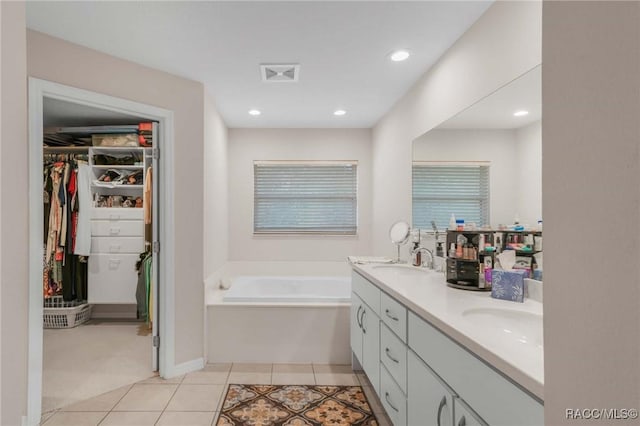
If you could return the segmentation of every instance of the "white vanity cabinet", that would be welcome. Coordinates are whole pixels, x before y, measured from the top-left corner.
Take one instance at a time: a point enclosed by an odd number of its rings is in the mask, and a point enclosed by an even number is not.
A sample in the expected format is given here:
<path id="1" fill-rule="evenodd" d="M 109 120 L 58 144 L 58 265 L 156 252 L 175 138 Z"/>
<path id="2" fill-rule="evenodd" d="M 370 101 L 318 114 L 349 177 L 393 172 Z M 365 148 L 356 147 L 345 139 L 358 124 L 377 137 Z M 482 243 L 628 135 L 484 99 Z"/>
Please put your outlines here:
<path id="1" fill-rule="evenodd" d="M 379 358 L 380 336 L 380 321 L 379 317 L 380 301 L 380 290 L 356 273 L 353 272 L 352 281 L 351 330 L 351 348 L 376 392 L 379 393 L 380 379 Z"/>
<path id="2" fill-rule="evenodd" d="M 452 426 L 453 422 L 453 404 L 454 396 L 452 392 L 437 378 L 435 374 L 411 349 L 408 354 L 408 425 L 413 426 L 429 425 Z"/>
<path id="3" fill-rule="evenodd" d="M 454 419 L 454 426 L 487 426 L 476 414 L 472 413 L 472 411 L 460 398 L 454 398 L 454 411 L 455 415 Z"/>
<path id="4" fill-rule="evenodd" d="M 481 426 L 494 425 L 517 426 L 544 424 L 544 408 L 539 401 L 491 366 L 385 292 L 385 285 L 378 286 L 355 271 L 352 275 L 352 285 L 351 344 L 353 352 L 373 385 L 385 410 L 395 426 Z"/>

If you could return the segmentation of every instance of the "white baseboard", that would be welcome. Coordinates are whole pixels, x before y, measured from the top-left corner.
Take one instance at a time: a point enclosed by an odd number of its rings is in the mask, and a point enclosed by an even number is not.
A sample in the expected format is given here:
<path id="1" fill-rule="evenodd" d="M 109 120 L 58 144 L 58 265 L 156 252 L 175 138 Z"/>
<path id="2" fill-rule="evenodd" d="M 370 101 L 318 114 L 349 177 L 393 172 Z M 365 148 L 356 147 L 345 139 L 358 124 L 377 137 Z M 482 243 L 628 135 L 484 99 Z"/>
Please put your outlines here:
<path id="1" fill-rule="evenodd" d="M 185 374 L 191 372 L 203 369 L 205 364 L 204 358 L 199 358 L 181 364 L 175 365 L 167 373 L 164 378 L 167 379 Z"/>

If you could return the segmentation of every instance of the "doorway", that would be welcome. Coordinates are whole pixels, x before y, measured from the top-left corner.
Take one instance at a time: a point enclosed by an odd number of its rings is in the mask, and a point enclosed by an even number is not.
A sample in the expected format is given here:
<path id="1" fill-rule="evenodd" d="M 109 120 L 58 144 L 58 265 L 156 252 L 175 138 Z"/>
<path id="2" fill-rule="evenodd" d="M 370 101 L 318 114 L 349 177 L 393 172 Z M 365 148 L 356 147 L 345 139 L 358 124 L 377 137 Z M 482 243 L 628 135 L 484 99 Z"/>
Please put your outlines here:
<path id="1" fill-rule="evenodd" d="M 150 148 L 131 148 L 132 153 L 141 156 L 141 163 L 130 164 L 129 171 L 139 168 L 145 174 L 152 163 L 154 168 L 153 226 L 148 226 L 146 237 L 148 250 L 155 258 L 148 272 L 156 289 L 148 306 L 148 319 L 148 337 L 133 343 L 138 336 L 131 336 L 130 346 L 148 343 L 147 355 L 149 375 L 156 371 L 163 377 L 169 377 L 174 354 L 166 348 L 173 347 L 173 305 L 167 302 L 173 299 L 172 265 L 166 259 L 171 259 L 173 227 L 170 209 L 162 207 L 170 205 L 173 193 L 172 180 L 173 115 L 171 111 L 37 79 L 29 79 L 29 188 L 30 193 L 29 328 L 28 424 L 38 424 L 42 413 L 43 381 L 43 341 L 44 335 L 43 320 L 51 322 L 51 318 L 43 308 L 43 272 L 47 269 L 43 260 L 47 247 L 43 246 L 45 209 L 43 202 L 45 186 L 43 179 L 44 156 L 47 150 L 43 148 L 45 118 L 51 119 L 52 111 L 67 111 L 67 119 L 74 114 L 79 120 L 93 116 L 102 119 L 102 124 L 107 124 L 109 119 L 127 119 L 152 123 L 155 140 Z M 133 256 L 109 254 L 102 259 L 97 255 L 89 256 L 94 262 L 89 264 L 85 276 L 109 269 L 118 269 L 120 263 Z M 92 201 L 134 202 L 137 194 L 110 196 L 114 191 L 92 187 Z M 48 346 L 70 351 L 69 345 L 83 342 L 64 342 L 71 336 L 52 333 L 47 332 Z M 109 317 L 120 316 L 131 317 L 130 305 L 115 303 L 112 307 L 125 307 L 120 313 L 102 309 L 96 316 Z M 102 320 L 101 339 L 127 323 L 109 322 L 106 326 Z M 98 156 L 109 152 L 99 152 L 93 147 L 86 157 L 93 163 Z M 100 180 L 101 166 L 94 166 L 90 171 L 91 179 Z M 126 189 L 135 192 L 143 189 L 142 180 Z M 108 214 L 108 220 L 114 219 L 113 212 L 104 208 L 100 214 Z M 121 229 L 108 225 L 107 235 Z M 96 224 L 91 223 L 92 233 L 91 243 L 93 252 L 93 230 L 101 218 L 97 218 Z M 72 125 L 63 115 L 59 124 Z M 103 293 L 97 302 L 110 302 Z M 116 295 L 112 301 L 129 302 Z M 132 208 L 127 214 L 137 217 L 137 212 Z M 167 154 L 160 162 L 160 151 Z M 139 315 L 139 309 L 134 309 L 133 316 Z M 134 220 L 125 224 L 138 226 Z M 65 158 L 76 158 L 65 153 Z M 99 260 L 108 262 L 101 266 Z M 164 248 L 160 252 L 160 240 Z M 62 154 L 48 153 L 53 156 Z M 57 108 L 51 109 L 53 103 Z"/>

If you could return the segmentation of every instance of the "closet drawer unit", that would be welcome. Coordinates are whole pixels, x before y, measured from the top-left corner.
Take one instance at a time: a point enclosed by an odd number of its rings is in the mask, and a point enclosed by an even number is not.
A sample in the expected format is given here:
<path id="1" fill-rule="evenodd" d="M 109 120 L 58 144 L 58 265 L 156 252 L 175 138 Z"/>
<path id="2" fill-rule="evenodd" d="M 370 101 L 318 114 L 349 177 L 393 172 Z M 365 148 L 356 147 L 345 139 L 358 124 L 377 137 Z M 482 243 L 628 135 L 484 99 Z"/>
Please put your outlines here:
<path id="1" fill-rule="evenodd" d="M 376 315 L 380 314 L 380 289 L 356 272 L 352 272 L 352 278 L 351 282 L 352 286 L 352 291 L 356 293 L 373 311 Z"/>
<path id="2" fill-rule="evenodd" d="M 471 407 L 489 424 L 502 425 L 544 425 L 544 412 L 543 405 L 516 385 L 430 324 L 410 312 L 408 318 L 408 345 L 418 356 Z"/>
<path id="3" fill-rule="evenodd" d="M 88 303 L 136 304 L 136 291 L 138 276 L 135 267 L 136 263 L 139 258 L 138 254 L 97 254 L 89 257 L 88 288 Z"/>
<path id="4" fill-rule="evenodd" d="M 390 330 L 384 323 L 380 329 L 380 360 L 385 366 L 404 394 L 406 394 L 407 388 L 407 346 L 394 334 Z"/>
<path id="5" fill-rule="evenodd" d="M 92 208 L 91 217 L 92 219 L 103 220 L 144 220 L 144 208 Z"/>
<path id="6" fill-rule="evenodd" d="M 407 426 L 407 401 L 404 394 L 399 388 L 389 373 L 382 364 L 380 367 L 380 399 L 382 404 L 390 418 L 394 426 Z"/>
<path id="7" fill-rule="evenodd" d="M 402 341 L 406 343 L 407 337 L 406 339 L 407 311 L 405 307 L 393 299 L 385 293 L 381 293 L 381 299 L 380 316 L 383 321 Z"/>
<path id="8" fill-rule="evenodd" d="M 141 220 L 120 220 L 116 221 L 108 220 L 91 220 L 91 230 L 92 236 L 109 236 L 113 237 L 120 236 L 135 236 L 144 237 L 144 222 Z"/>
<path id="9" fill-rule="evenodd" d="M 91 254 L 115 254 L 119 253 L 126 254 L 139 254 L 144 252 L 144 237 L 92 237 L 91 242 Z"/>

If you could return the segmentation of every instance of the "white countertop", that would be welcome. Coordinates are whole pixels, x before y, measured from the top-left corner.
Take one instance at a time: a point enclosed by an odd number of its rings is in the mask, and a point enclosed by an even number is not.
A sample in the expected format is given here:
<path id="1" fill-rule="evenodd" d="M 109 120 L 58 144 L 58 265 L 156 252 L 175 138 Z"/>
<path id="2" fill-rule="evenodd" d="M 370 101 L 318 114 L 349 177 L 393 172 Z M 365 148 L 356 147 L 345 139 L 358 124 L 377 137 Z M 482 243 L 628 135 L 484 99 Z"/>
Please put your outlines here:
<path id="1" fill-rule="evenodd" d="M 398 269 L 379 267 L 375 264 L 351 265 L 355 270 L 378 286 L 385 292 L 405 305 L 418 316 L 435 326 L 455 341 L 469 350 L 509 378 L 543 401 L 544 377 L 544 368 L 542 338 L 542 303 L 526 298 L 524 303 L 505 301 L 492 298 L 489 292 L 479 292 L 456 289 L 447 286 L 444 273 L 424 270 L 416 271 L 403 271 Z M 513 314 L 502 318 L 485 315 L 480 322 L 477 317 L 469 316 L 468 309 L 479 313 L 500 311 L 500 313 Z M 527 336 L 517 336 L 518 330 L 526 329 Z M 523 323 L 519 324 L 519 312 L 523 312 Z M 417 269 L 410 266 L 404 268 Z"/>

